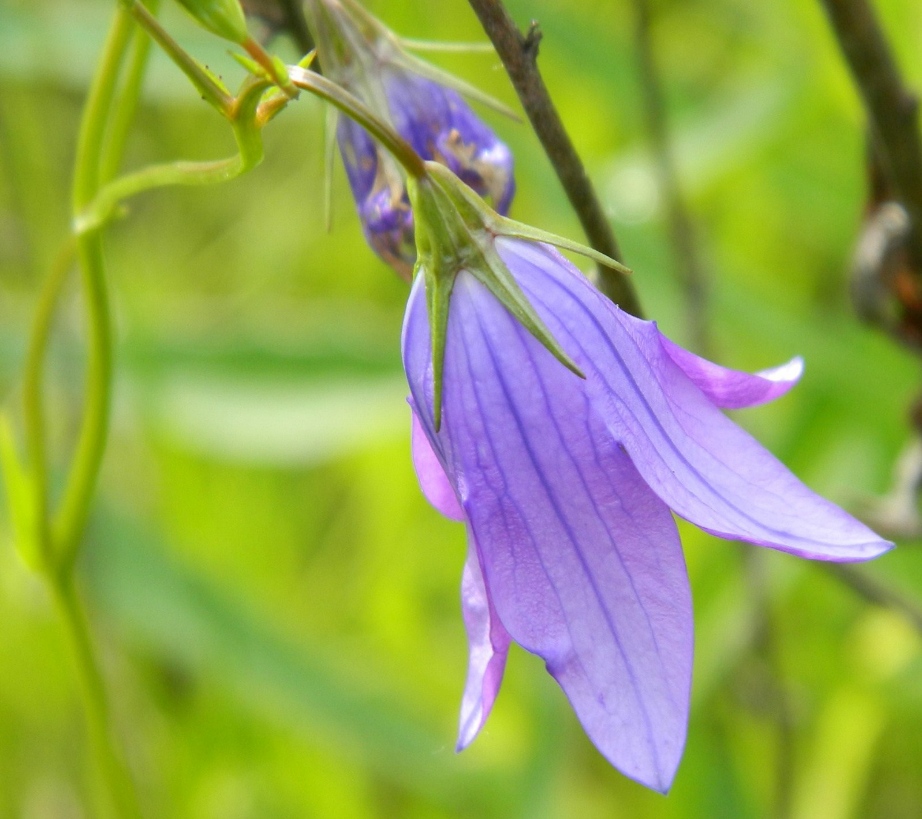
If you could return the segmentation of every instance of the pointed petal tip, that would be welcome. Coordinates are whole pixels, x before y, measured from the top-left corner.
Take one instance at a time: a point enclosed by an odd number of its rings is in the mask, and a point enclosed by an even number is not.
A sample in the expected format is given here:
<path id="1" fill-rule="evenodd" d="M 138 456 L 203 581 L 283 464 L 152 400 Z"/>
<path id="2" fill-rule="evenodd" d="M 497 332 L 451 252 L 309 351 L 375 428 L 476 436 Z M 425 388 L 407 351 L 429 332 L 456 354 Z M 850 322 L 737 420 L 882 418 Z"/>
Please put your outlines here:
<path id="1" fill-rule="evenodd" d="M 665 766 L 652 767 L 648 769 L 633 769 L 617 762 L 603 754 L 610 763 L 625 776 L 643 786 L 664 796 L 668 795 L 674 783 L 682 756 L 680 752 L 673 762 Z"/>
<path id="2" fill-rule="evenodd" d="M 454 752 L 459 753 L 469 747 L 479 733 L 485 722 L 482 705 L 478 703 L 475 707 L 469 708 L 467 703 L 463 703 L 459 721 L 458 734 Z"/>
<path id="3" fill-rule="evenodd" d="M 775 383 L 789 383 L 793 384 L 799 381 L 803 374 L 805 366 L 804 359 L 800 356 L 795 356 L 790 361 L 776 367 L 760 371 L 755 374 Z"/>
<path id="4" fill-rule="evenodd" d="M 810 545 L 803 545 L 742 536 L 738 534 L 733 534 L 706 527 L 698 527 L 717 537 L 730 540 L 743 540 L 754 545 L 787 553 L 799 558 L 834 563 L 860 563 L 869 561 L 879 557 L 895 548 L 896 544 L 881 538 L 860 543 L 837 544 L 832 542 L 822 544 L 815 542 Z"/>
<path id="5" fill-rule="evenodd" d="M 461 726 L 458 735 L 455 746 L 455 753 L 460 753 L 467 749 L 476 737 L 479 732 L 479 729 L 472 730 L 470 726 Z"/>
<path id="6" fill-rule="evenodd" d="M 855 551 L 853 555 L 843 556 L 815 556 L 813 559 L 823 560 L 827 562 L 848 563 L 866 562 L 881 556 L 895 548 L 896 544 L 893 542 L 881 539 L 857 546 L 853 547 Z"/>

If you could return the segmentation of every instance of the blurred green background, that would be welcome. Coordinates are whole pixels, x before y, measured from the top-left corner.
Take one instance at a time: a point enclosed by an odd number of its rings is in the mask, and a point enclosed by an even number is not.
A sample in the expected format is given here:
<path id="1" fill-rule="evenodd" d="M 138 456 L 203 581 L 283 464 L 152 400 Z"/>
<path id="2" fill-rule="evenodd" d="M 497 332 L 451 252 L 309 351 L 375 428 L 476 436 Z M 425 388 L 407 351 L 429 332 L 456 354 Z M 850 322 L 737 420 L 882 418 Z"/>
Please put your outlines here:
<path id="1" fill-rule="evenodd" d="M 160 191 L 137 198 L 107 234 L 118 333 L 118 373 L 111 440 L 80 572 L 119 728 L 148 816 L 242 819 L 250 817 L 916 817 L 922 815 L 922 657 L 918 632 L 900 613 L 869 605 L 821 566 L 711 537 L 682 524 L 696 610 L 697 652 L 689 746 L 669 797 L 648 792 L 610 768 L 592 747 L 541 661 L 515 648 L 498 703 L 483 735 L 461 756 L 452 750 L 467 653 L 458 600 L 465 533 L 426 505 L 412 475 L 398 338 L 407 288 L 365 248 L 338 159 L 331 234 L 323 218 L 323 107 L 304 97 L 267 128 L 267 161 L 249 176 L 216 188 Z M 852 317 L 844 273 L 863 210 L 863 115 L 819 5 L 811 0 L 656 2 L 653 34 L 684 186 L 711 286 L 712 355 L 726 365 L 761 369 L 801 353 L 808 364 L 802 384 L 781 402 L 737 417 L 812 487 L 858 513 L 887 491 L 895 461 L 910 439 L 907 410 L 919 387 L 918 362 Z M 80 107 L 113 4 L 106 0 L 0 0 L 0 401 L 16 402 L 26 334 L 40 283 L 67 230 L 70 174 Z M 635 58 L 632 5 L 624 0 L 508 0 L 517 21 L 542 23 L 541 67 L 609 211 L 647 313 L 680 343 L 689 332 L 647 144 Z M 84 724 L 70 659 L 46 591 L 17 557 L 0 507 L 0 816 L 48 819 L 90 817 Z M 156 54 L 124 164 L 230 155 L 231 134 L 167 60 Z M 84 355 L 82 304 L 74 280 L 58 318 L 48 382 L 53 456 L 63 470 L 77 427 Z M 514 217 L 578 238 L 579 226 L 529 128 L 484 114 L 516 152 L 518 189 Z M 463 0 L 377 0 L 370 8 L 402 34 L 430 39 L 483 40 L 477 21 Z M 910 84 L 922 89 L 922 6 L 915 0 L 877 2 Z M 222 45 L 165 2 L 165 25 L 233 87 L 242 74 Z M 922 555 L 910 539 L 866 571 L 922 599 Z M 512 104 L 515 98 L 495 56 L 451 54 L 433 59 Z"/>

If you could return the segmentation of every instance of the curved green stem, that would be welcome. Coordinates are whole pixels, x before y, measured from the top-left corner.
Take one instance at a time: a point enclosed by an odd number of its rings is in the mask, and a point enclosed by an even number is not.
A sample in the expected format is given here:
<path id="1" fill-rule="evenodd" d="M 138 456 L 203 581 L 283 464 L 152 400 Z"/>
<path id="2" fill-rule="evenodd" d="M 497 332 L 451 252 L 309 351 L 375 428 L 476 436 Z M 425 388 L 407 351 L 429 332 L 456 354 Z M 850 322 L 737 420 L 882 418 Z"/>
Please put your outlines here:
<path id="1" fill-rule="evenodd" d="M 32 490 L 32 523 L 35 530 L 30 533 L 35 549 L 35 555 L 42 565 L 48 567 L 53 557 L 48 528 L 48 486 L 45 444 L 45 432 L 43 398 L 44 363 L 55 311 L 65 282 L 73 264 L 75 255 L 75 244 L 70 238 L 60 250 L 41 292 L 33 321 L 25 367 L 23 390 L 23 405 L 28 465 Z"/>
<path id="2" fill-rule="evenodd" d="M 239 175 L 247 169 L 242 156 L 238 155 L 221 160 L 197 162 L 183 161 L 154 165 L 120 177 L 102 188 L 90 206 L 74 219 L 74 232 L 80 234 L 99 229 L 112 217 L 120 202 L 136 194 L 156 188 L 174 185 L 194 186 L 226 181 Z"/>
<path id="3" fill-rule="evenodd" d="M 155 165 L 120 177 L 101 187 L 92 202 L 74 218 L 73 231 L 78 235 L 97 230 L 110 220 L 121 201 L 144 191 L 172 185 L 196 186 L 217 183 L 230 180 L 253 168 L 262 161 L 264 152 L 260 128 L 257 122 L 257 107 L 266 83 L 255 81 L 244 88 L 230 110 L 231 123 L 239 152 L 236 156 L 214 161 L 180 161 Z"/>
<path id="4" fill-rule="evenodd" d="M 152 41 L 151 37 L 143 27 L 139 26 L 134 31 L 128 66 L 117 103 L 114 107 L 105 142 L 103 155 L 100 162 L 100 178 L 103 183 L 109 182 L 118 172 L 124 153 L 130 127 L 136 112 L 142 86 L 148 63 Z M 147 6 L 152 15 L 156 13 L 160 0 L 147 0 Z"/>
<path id="5" fill-rule="evenodd" d="M 187 76 L 206 100 L 223 114 L 227 114 L 233 103 L 233 99 L 229 92 L 204 68 L 181 47 L 160 24 L 144 5 L 136 0 L 120 0 L 120 10 L 132 15 L 141 27 L 145 29 L 170 58 Z"/>
<path id="6" fill-rule="evenodd" d="M 82 278 L 89 334 L 89 359 L 87 364 L 83 419 L 73 461 L 59 511 L 51 526 L 50 541 L 54 552 L 44 573 L 53 591 L 73 649 L 82 690 L 92 748 L 118 817 L 141 817 L 132 784 L 115 748 L 110 732 L 104 685 L 93 654 L 85 618 L 73 587 L 73 565 L 101 462 L 107 436 L 112 374 L 112 336 L 100 230 L 93 230 L 74 238 Z M 134 26 L 129 11 L 119 5 L 85 104 L 77 146 L 72 199 L 74 214 L 78 214 L 94 199 L 100 187 L 102 158 L 121 70 Z M 41 353 L 47 338 L 47 329 L 38 328 L 35 338 L 38 342 L 32 371 L 36 393 L 32 415 L 35 433 L 42 437 L 40 394 L 41 384 Z M 47 309 L 50 320 L 54 299 L 49 296 Z"/>
<path id="7" fill-rule="evenodd" d="M 75 455 L 58 512 L 52 524 L 52 537 L 59 566 L 69 568 L 74 561 L 89 511 L 90 502 L 101 464 L 108 430 L 112 373 L 112 332 L 107 289 L 105 281 L 102 240 L 98 229 L 77 236 L 77 254 L 82 276 L 88 316 L 89 338 L 89 358 L 86 375 L 84 415 Z"/>
<path id="8" fill-rule="evenodd" d="M 90 498 L 101 462 L 107 432 L 111 383 L 111 332 L 101 236 L 97 230 L 76 236 L 76 247 L 83 283 L 89 330 L 89 360 L 87 365 L 84 415 L 73 463 L 65 488 L 61 506 L 51 529 L 58 565 L 68 566 L 72 563 L 87 514 Z M 131 17 L 124 7 L 119 6 L 86 102 L 78 141 L 72 201 L 75 214 L 79 214 L 96 196 L 100 183 L 100 162 L 121 66 L 130 40 L 133 24 Z"/>
<path id="9" fill-rule="evenodd" d="M 133 22 L 125 8 L 119 7 L 115 13 L 115 17 L 104 48 L 102 59 L 97 69 L 84 109 L 78 141 L 72 199 L 75 212 L 79 212 L 95 195 L 100 180 L 100 157 L 121 67 L 132 34 Z"/>
<path id="10" fill-rule="evenodd" d="M 133 785 L 124 762 L 116 752 L 103 680 L 94 654 L 87 621 L 74 584 L 72 572 L 49 574 L 55 603 L 64 626 L 77 671 L 84 705 L 88 732 L 101 777 L 107 783 L 112 811 L 119 819 L 140 819 L 141 814 L 136 801 Z"/>
<path id="11" fill-rule="evenodd" d="M 423 161 L 408 143 L 394 131 L 392 127 L 379 118 L 365 105 L 350 93 L 320 74 L 297 66 L 289 66 L 288 71 L 293 84 L 327 100 L 340 110 L 365 128 L 397 159 L 409 175 L 418 178 L 426 176 L 427 172 Z"/>

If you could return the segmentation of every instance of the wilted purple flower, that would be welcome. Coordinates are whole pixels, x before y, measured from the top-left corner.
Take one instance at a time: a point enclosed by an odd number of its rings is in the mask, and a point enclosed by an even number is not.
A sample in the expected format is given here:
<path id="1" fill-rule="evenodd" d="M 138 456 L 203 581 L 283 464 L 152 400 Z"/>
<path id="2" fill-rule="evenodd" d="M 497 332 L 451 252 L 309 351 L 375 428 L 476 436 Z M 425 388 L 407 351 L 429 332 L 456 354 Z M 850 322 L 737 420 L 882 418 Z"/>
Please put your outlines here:
<path id="1" fill-rule="evenodd" d="M 511 640 L 540 656 L 566 694 L 591 740 L 612 764 L 644 785 L 665 792 L 672 782 L 685 742 L 692 668 L 693 626 L 689 585 L 673 512 L 720 537 L 741 539 L 816 560 L 855 561 L 875 557 L 892 546 L 831 502 L 819 497 L 719 409 L 752 406 L 782 395 L 800 378 L 800 361 L 755 375 L 725 369 L 689 353 L 664 337 L 654 324 L 627 315 L 599 294 L 571 264 L 549 245 L 498 236 L 494 248 L 555 339 L 585 375 L 584 380 L 566 368 L 469 272 L 462 269 L 454 280 L 445 342 L 442 416 L 438 432 L 433 411 L 433 367 L 424 275 L 416 277 L 404 321 L 403 354 L 414 412 L 413 457 L 424 494 L 444 515 L 467 522 L 469 550 L 462 583 L 462 604 L 470 645 L 469 671 L 461 709 L 458 749 L 468 746 L 483 725 L 497 696 Z"/>
<path id="2" fill-rule="evenodd" d="M 506 213 L 514 193 L 513 158 L 507 146 L 480 120 L 453 87 L 468 87 L 405 53 L 393 34 L 355 2 L 335 0 L 314 0 L 307 4 L 324 71 L 399 133 L 423 159 L 442 163 L 480 195 L 489 199 L 497 212 Z M 375 252 L 408 278 L 416 258 L 412 214 L 403 178 L 396 163 L 360 125 L 345 117 L 339 117 L 337 139 L 366 238 Z"/>

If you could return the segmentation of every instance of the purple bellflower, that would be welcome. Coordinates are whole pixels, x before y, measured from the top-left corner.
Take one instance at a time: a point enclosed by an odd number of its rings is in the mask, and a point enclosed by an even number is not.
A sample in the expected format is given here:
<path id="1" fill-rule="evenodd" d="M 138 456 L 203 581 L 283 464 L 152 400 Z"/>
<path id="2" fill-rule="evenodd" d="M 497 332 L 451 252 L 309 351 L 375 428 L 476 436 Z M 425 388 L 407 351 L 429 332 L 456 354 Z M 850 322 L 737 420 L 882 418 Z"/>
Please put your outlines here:
<path id="1" fill-rule="evenodd" d="M 500 287 L 470 253 L 449 260 L 451 227 L 420 248 L 420 263 L 404 319 L 403 358 L 411 395 L 414 463 L 424 494 L 440 512 L 467 525 L 469 549 L 462 582 L 462 606 L 471 652 L 461 710 L 458 749 L 466 747 L 481 729 L 495 701 L 512 640 L 543 658 L 593 743 L 614 766 L 640 783 L 664 793 L 671 786 L 684 747 L 688 717 L 693 647 L 692 600 L 676 524 L 670 511 L 721 538 L 741 539 L 810 559 L 857 562 L 878 556 L 893 546 L 856 519 L 809 489 L 754 439 L 720 411 L 765 403 L 785 393 L 800 378 L 801 360 L 754 375 L 726 369 L 686 351 L 663 336 L 655 324 L 626 314 L 600 294 L 557 250 L 530 237 L 509 220 L 486 217 L 479 224 L 469 211 L 461 219 L 494 271 L 501 265 L 514 283 Z M 515 290 L 536 313 L 529 325 L 516 316 L 518 299 L 505 295 Z M 447 281 L 452 306 L 446 313 L 436 305 Z M 422 199 L 417 195 L 419 230 L 430 230 Z M 564 355 L 547 345 L 545 330 L 561 346 Z M 428 266 L 442 267 L 440 278 L 429 274 Z"/>
<path id="2" fill-rule="evenodd" d="M 506 110 L 475 89 L 404 52 L 397 37 L 353 0 L 311 0 L 306 6 L 317 43 L 321 66 L 328 76 L 359 99 L 409 143 L 421 158 L 442 163 L 481 196 L 489 199 L 498 212 L 506 214 L 514 193 L 513 158 L 507 146 L 477 117 L 456 89 L 499 109 Z M 415 260 L 414 222 L 403 177 L 396 163 L 360 125 L 341 115 L 337 125 L 337 139 L 366 239 L 378 255 L 409 280 Z"/>

